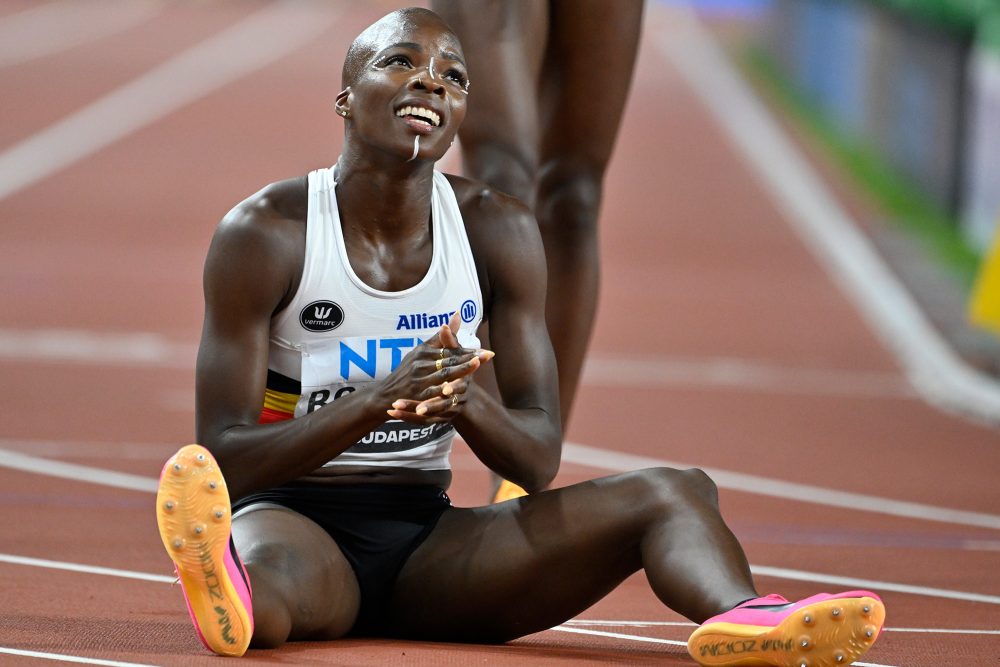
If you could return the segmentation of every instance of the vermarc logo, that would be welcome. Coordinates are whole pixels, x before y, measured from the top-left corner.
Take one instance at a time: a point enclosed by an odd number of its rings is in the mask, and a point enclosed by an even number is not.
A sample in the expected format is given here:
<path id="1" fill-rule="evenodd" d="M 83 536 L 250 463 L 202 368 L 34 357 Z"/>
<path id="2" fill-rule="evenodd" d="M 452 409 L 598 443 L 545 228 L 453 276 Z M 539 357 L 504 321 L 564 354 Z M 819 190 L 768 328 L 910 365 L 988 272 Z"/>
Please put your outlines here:
<path id="1" fill-rule="evenodd" d="M 344 313 L 340 306 L 329 300 L 320 300 L 308 304 L 300 313 L 300 323 L 302 327 L 310 331 L 321 332 L 333 330 L 342 324 L 344 320 Z"/>

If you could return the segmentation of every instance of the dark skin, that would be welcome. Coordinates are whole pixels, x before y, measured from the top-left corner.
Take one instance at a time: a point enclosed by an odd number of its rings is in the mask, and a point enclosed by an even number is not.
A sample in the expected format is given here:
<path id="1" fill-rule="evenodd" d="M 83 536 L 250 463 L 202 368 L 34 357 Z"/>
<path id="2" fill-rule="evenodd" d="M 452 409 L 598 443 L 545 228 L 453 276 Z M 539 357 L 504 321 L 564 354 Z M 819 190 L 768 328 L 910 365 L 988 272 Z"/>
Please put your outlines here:
<path id="1" fill-rule="evenodd" d="M 197 437 L 218 458 L 233 498 L 300 478 L 331 484 L 371 482 L 448 485 L 440 471 L 353 470 L 345 474 L 316 473 L 317 469 L 390 417 L 417 423 L 452 422 L 479 458 L 490 468 L 535 490 L 549 485 L 558 467 L 561 440 L 555 364 L 544 320 L 545 257 L 535 220 L 521 203 L 478 183 L 450 176 L 473 249 L 496 354 L 458 346 L 457 319 L 408 354 L 396 370 L 366 391 L 350 394 L 306 416 L 274 424 L 257 424 L 266 377 L 270 318 L 293 297 L 302 273 L 307 205 L 304 178 L 271 185 L 238 206 L 219 225 L 205 269 L 206 314 L 197 372 Z M 658 469 L 611 477 L 484 508 L 450 508 L 401 570 L 387 611 L 386 634 L 458 641 L 503 641 L 555 625 L 579 613 L 642 567 L 665 604 L 698 621 L 756 596 L 743 552 L 719 515 L 714 486 L 702 472 Z M 365 46 L 336 104 L 347 120 L 344 150 L 337 166 L 337 196 L 351 265 L 365 283 L 382 290 L 402 290 L 419 282 L 431 260 L 430 198 L 433 163 L 444 154 L 464 116 L 466 96 L 448 71 L 465 69 L 460 44 L 444 23 L 427 9 L 392 13 L 358 38 Z M 361 604 L 355 575 L 332 538 L 310 520 L 285 508 L 265 507 L 236 517 L 232 532 L 254 588 L 254 647 L 276 646 L 290 639 L 333 639 L 350 631 Z M 416 101 L 440 114 L 440 127 L 418 129 L 395 115 L 396 108 Z M 499 396 L 481 388 L 475 380 L 485 363 L 494 366 Z M 530 598 L 536 601 L 529 608 L 505 603 Z M 421 135 L 418 157 L 411 160 L 415 134 Z M 435 368 L 444 348 L 444 368 Z"/>
<path id="2" fill-rule="evenodd" d="M 603 180 L 614 146 L 631 82 L 641 27 L 644 0 L 432 0 L 431 7 L 450 25 L 465 46 L 475 93 L 469 104 L 469 113 L 460 133 L 465 173 L 525 202 L 536 214 L 545 249 L 548 273 L 547 325 L 557 359 L 562 426 L 565 431 L 569 420 L 596 311 L 600 272 L 597 222 L 603 191 Z M 511 90 L 530 91 L 535 94 L 510 95 Z"/>

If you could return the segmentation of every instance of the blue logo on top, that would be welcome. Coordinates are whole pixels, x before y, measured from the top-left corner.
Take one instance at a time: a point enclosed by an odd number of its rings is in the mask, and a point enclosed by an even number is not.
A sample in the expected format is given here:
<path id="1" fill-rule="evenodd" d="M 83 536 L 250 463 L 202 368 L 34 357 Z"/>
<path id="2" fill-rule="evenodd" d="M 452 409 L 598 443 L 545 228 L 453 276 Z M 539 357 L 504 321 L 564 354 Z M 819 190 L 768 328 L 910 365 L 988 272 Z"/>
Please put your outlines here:
<path id="1" fill-rule="evenodd" d="M 475 302 L 471 300 L 467 300 L 462 303 L 460 310 L 461 319 L 465 323 L 469 323 L 473 321 L 477 314 L 477 308 Z"/>

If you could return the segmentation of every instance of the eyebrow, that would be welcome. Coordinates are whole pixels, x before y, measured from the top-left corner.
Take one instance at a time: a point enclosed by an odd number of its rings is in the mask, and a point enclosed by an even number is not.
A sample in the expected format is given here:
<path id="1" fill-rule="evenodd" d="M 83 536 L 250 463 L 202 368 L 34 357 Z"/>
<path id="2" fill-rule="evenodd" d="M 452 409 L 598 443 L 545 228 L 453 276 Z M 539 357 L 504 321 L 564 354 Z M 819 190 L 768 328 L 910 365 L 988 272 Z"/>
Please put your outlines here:
<path id="1" fill-rule="evenodd" d="M 420 44 L 412 42 L 399 42 L 388 46 L 378 52 L 375 58 L 377 59 L 382 56 L 385 52 L 397 48 L 403 48 L 415 51 L 422 52 L 423 48 Z M 465 62 L 455 51 L 445 50 L 440 53 L 440 56 L 448 60 L 455 61 L 466 67 Z"/>

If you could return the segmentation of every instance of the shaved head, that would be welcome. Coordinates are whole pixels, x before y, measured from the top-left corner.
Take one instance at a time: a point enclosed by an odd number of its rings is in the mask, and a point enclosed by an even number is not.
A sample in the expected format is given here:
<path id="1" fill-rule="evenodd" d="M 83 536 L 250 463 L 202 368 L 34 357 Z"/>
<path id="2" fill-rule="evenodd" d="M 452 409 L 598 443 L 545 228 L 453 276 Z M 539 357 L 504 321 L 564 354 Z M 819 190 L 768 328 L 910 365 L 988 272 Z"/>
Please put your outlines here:
<path id="1" fill-rule="evenodd" d="M 417 7 L 409 7 L 391 12 L 368 27 L 354 40 L 347 51 L 342 72 L 342 87 L 352 86 L 367 67 L 375 54 L 402 34 L 422 25 L 436 24 L 453 34 L 451 29 L 440 16 L 428 9 Z"/>

